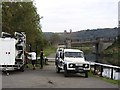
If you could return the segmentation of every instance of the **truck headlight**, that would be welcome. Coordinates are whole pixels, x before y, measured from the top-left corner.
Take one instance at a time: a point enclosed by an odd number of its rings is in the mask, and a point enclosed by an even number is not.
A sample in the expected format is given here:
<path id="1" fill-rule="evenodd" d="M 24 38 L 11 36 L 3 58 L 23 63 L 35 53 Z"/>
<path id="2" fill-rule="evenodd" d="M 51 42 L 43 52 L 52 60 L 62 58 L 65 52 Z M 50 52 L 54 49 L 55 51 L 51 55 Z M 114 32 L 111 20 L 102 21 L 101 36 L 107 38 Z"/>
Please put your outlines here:
<path id="1" fill-rule="evenodd" d="M 73 67 L 73 64 L 70 64 L 70 67 Z"/>
<path id="2" fill-rule="evenodd" d="M 89 68 L 89 64 L 83 64 L 83 68 Z"/>
<path id="3" fill-rule="evenodd" d="M 69 68 L 74 68 L 75 66 L 75 64 L 69 64 Z"/>

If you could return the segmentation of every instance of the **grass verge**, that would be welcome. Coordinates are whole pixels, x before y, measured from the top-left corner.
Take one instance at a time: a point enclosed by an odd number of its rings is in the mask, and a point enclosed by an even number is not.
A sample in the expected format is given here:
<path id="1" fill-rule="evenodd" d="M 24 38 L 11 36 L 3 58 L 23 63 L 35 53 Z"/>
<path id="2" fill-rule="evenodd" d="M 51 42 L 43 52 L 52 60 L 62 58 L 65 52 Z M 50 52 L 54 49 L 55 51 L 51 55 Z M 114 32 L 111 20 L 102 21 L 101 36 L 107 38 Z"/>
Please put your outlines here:
<path id="1" fill-rule="evenodd" d="M 49 56 L 51 54 L 56 52 L 56 48 L 54 47 L 48 47 L 44 49 L 44 54 L 45 56 Z"/>
<path id="2" fill-rule="evenodd" d="M 112 84 L 119 84 L 120 86 L 120 80 L 113 80 L 105 77 L 101 77 L 97 75 L 95 75 L 91 72 L 89 72 L 89 76 L 94 77 L 98 79 L 100 79 Z"/>

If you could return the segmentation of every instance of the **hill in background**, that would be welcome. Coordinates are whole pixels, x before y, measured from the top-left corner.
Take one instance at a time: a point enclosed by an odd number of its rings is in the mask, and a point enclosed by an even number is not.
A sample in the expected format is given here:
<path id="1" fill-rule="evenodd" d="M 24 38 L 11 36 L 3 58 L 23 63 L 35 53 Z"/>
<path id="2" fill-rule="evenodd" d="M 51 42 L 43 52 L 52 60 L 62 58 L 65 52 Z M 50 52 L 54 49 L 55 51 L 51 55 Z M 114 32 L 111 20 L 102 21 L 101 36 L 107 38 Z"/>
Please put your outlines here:
<path id="1" fill-rule="evenodd" d="M 89 30 L 91 29 L 78 31 L 77 32 L 73 32 L 71 33 L 67 32 L 63 33 L 65 32 L 61 33 L 63 32 L 60 33 L 56 33 L 57 34 L 59 35 L 57 36 L 59 36 L 61 41 L 63 41 L 68 38 L 72 40 L 86 40 L 90 39 L 93 40 L 97 38 L 103 37 L 104 38 L 116 38 L 118 35 L 118 28 L 106 28 L 102 29 L 93 29 Z M 44 32 L 44 37 L 45 35 L 46 39 L 50 39 L 50 37 L 54 34 L 56 34 L 51 32 Z"/>

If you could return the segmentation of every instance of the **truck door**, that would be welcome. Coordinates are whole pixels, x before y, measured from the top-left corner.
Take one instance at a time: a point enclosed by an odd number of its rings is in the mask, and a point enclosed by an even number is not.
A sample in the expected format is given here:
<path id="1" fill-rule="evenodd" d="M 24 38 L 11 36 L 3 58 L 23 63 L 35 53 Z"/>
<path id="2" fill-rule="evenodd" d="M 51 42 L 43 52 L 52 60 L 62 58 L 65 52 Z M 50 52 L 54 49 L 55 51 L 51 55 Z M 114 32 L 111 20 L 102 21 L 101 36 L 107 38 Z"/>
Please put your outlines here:
<path id="1" fill-rule="evenodd" d="M 2 39 L 1 44 L 0 42 L 1 46 L 1 49 L 0 47 L 1 51 L 0 56 L 1 58 L 1 62 L 0 60 L 1 65 L 14 65 L 15 63 L 15 47 L 14 42 L 16 42 L 12 39 Z"/>

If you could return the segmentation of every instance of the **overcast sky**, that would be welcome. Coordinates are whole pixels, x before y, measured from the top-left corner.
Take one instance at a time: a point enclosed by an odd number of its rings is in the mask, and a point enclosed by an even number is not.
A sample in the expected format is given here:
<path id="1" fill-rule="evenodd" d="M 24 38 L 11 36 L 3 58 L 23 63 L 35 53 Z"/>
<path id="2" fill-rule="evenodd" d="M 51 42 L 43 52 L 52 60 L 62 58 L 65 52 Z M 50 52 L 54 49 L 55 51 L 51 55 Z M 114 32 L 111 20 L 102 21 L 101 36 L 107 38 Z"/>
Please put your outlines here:
<path id="1" fill-rule="evenodd" d="M 120 0 L 35 0 L 35 4 L 37 9 L 38 14 L 41 14 L 39 15 L 44 17 L 43 18 L 41 21 L 42 29 L 43 32 L 62 32 L 65 30 L 70 31 L 68 30 L 72 29 L 72 31 L 77 31 L 89 29 L 106 28 L 113 28 L 118 26 L 118 1 L 120 1 Z"/>
<path id="2" fill-rule="evenodd" d="M 119 9 L 118 16 L 118 18 L 120 22 L 120 2 L 119 0 L 118 11 Z"/>

